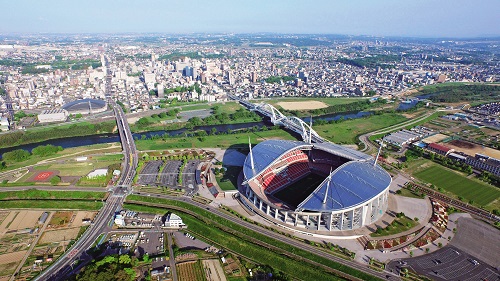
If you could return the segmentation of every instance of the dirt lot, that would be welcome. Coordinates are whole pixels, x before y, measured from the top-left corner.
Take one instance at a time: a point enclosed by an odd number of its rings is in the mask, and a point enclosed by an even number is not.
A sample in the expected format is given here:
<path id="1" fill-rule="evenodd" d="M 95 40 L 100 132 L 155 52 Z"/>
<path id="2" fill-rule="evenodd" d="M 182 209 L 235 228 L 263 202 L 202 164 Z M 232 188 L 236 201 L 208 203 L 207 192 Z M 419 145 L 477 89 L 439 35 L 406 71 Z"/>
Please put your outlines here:
<path id="1" fill-rule="evenodd" d="M 8 211 L 0 211 L 0 225 L 4 220 L 7 216 L 8 216 L 10 212 Z"/>
<path id="2" fill-rule="evenodd" d="M 204 260 L 202 261 L 203 267 L 206 277 L 207 281 L 218 281 L 218 280 L 222 281 L 226 281 L 226 277 L 218 259 L 212 259 L 210 260 Z"/>
<path id="3" fill-rule="evenodd" d="M 483 147 L 479 145 L 472 143 L 460 140 L 453 140 L 445 145 L 456 150 L 457 151 L 461 151 L 472 156 L 473 156 L 477 153 L 478 153 L 489 156 L 495 158 L 500 159 L 500 151 L 486 147 Z"/>
<path id="4" fill-rule="evenodd" d="M 21 260 L 24 255 L 25 255 L 27 251 L 18 251 L 20 252 L 16 252 L 0 255 L 0 264 L 5 264 L 13 262 L 17 262 Z"/>
<path id="5" fill-rule="evenodd" d="M 75 228 L 70 228 L 58 230 L 46 231 L 43 234 L 38 243 L 40 244 L 44 244 L 49 243 L 58 242 L 75 238 L 78 234 L 80 227 L 73 227 Z"/>
<path id="6" fill-rule="evenodd" d="M 17 215 L 8 228 L 10 230 L 16 230 L 20 229 L 31 228 L 35 226 L 43 212 L 44 211 L 19 211 Z M 9 223 L 9 216 L 4 222 L 5 224 L 5 222 Z M 1 229 L 0 227 L 0 231 L 1 233 Z"/>
<path id="7" fill-rule="evenodd" d="M 20 252 L 16 252 L 0 255 L 0 276 L 8 276 L 14 272 L 18 264 L 22 259 L 26 253 L 28 251 L 18 251 Z M 0 280 L 3 280 L 2 277 L 0 277 Z"/>
<path id="8" fill-rule="evenodd" d="M 8 212 L 8 213 L 0 225 L 0 235 L 4 233 L 7 229 L 7 225 L 12 222 L 18 212 Z"/>
<path id="9" fill-rule="evenodd" d="M 300 101 L 296 102 L 280 102 L 276 104 L 280 106 L 284 109 L 287 110 L 310 110 L 324 108 L 328 107 L 328 105 L 322 102 L 318 101 Z"/>
<path id="10" fill-rule="evenodd" d="M 433 135 L 423 139 L 422 142 L 427 143 L 437 143 L 447 138 L 448 138 L 448 136 L 443 134 L 437 134 Z"/>
<path id="11" fill-rule="evenodd" d="M 61 212 L 56 212 L 52 217 L 52 218 L 49 223 L 48 228 L 59 228 L 66 227 L 69 223 L 71 219 L 73 216 L 73 212 L 69 211 L 63 211 Z"/>
<path id="12" fill-rule="evenodd" d="M 78 211 L 74 217 L 73 221 L 70 225 L 70 226 L 75 227 L 79 227 L 83 226 L 82 219 L 87 218 L 91 219 L 91 220 L 95 217 L 96 213 L 97 212 L 79 211 Z"/>
<path id="13" fill-rule="evenodd" d="M 6 281 L 10 279 L 10 275 L 14 272 L 17 266 L 19 261 L 15 261 L 17 262 L 13 262 L 2 264 L 0 264 L 0 281 Z"/>

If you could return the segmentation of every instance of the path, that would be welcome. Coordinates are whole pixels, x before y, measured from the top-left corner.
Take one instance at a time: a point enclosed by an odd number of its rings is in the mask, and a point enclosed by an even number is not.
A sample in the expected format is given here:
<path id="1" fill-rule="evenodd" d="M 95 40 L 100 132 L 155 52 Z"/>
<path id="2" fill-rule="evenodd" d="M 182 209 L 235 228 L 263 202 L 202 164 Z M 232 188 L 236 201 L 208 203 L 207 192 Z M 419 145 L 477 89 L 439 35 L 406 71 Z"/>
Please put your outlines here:
<path id="1" fill-rule="evenodd" d="M 9 280 L 10 281 L 14 281 L 16 276 L 22 268 L 26 261 L 29 256 L 43 234 L 50 221 L 54 213 L 55 212 L 50 212 L 50 214 L 45 221 L 43 226 L 39 231 L 37 237 L 32 241 L 31 245 L 23 258 Z"/>
<path id="2" fill-rule="evenodd" d="M 169 256 L 170 268 L 172 276 L 173 281 L 178 281 L 178 279 L 176 269 L 175 259 L 173 249 L 173 243 L 172 238 L 173 232 L 169 232 L 167 233 L 167 237 L 169 252 Z"/>

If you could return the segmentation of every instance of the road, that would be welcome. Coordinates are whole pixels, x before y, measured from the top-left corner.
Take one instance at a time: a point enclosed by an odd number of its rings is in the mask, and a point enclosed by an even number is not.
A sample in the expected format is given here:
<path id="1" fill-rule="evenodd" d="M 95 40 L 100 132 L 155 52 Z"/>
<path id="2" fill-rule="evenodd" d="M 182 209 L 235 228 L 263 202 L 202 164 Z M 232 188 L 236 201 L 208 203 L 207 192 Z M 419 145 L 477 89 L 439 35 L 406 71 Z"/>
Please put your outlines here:
<path id="1" fill-rule="evenodd" d="M 173 243 L 172 238 L 173 232 L 167 232 L 166 234 L 168 243 L 169 251 L 169 256 L 170 270 L 173 280 L 173 281 L 177 281 L 178 280 L 178 276 L 177 276 L 175 260 L 173 248 L 172 249 Z"/>
<path id="2" fill-rule="evenodd" d="M 137 152 L 133 138 L 122 108 L 109 98 L 108 98 L 113 108 L 120 136 L 124 157 L 124 161 L 122 164 L 122 173 L 117 185 L 112 188 L 112 193 L 108 198 L 91 225 L 84 233 L 81 238 L 56 261 L 33 280 L 65 280 L 67 276 L 73 273 L 73 265 L 75 261 L 80 260 L 80 267 L 92 259 L 85 253 L 95 242 L 102 233 L 106 234 L 110 229 L 111 221 L 114 217 L 115 212 L 121 210 L 126 195 L 128 194 L 130 186 L 134 177 L 138 161 Z M 108 74 L 107 83 L 107 87 L 109 91 L 110 78 Z"/>
<path id="3" fill-rule="evenodd" d="M 343 259 L 315 247 L 277 233 L 248 222 L 242 220 L 234 216 L 221 211 L 217 208 L 212 207 L 201 203 L 196 202 L 186 197 L 179 197 L 155 194 L 154 197 L 157 197 L 171 200 L 180 201 L 205 209 L 216 215 L 241 226 L 280 241 L 317 255 L 333 261 L 356 269 L 363 272 L 385 280 L 388 272 L 379 272 L 371 269 L 366 266 L 354 261 Z M 137 192 L 133 192 L 133 194 L 144 195 L 143 193 Z M 150 196 L 154 196 L 151 193 Z M 396 279 L 396 276 L 392 277 Z"/>
<path id="4" fill-rule="evenodd" d="M 371 136 L 379 134 L 384 134 L 397 130 L 401 129 L 407 126 L 415 124 L 427 118 L 433 114 L 438 111 L 432 111 L 418 118 L 409 120 L 402 123 L 391 126 L 378 130 L 364 134 L 359 137 L 360 141 L 364 144 L 365 148 L 360 151 L 367 152 L 368 152 L 375 148 L 376 151 L 376 148 L 371 142 L 369 139 Z"/>

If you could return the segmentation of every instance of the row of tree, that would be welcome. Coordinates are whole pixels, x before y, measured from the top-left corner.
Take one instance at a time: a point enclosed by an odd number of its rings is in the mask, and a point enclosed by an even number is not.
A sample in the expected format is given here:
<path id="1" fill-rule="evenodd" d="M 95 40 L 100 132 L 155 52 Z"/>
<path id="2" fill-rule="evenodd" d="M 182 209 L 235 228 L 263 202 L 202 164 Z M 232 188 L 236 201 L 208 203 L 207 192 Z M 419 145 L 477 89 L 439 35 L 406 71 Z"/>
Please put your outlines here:
<path id="1" fill-rule="evenodd" d="M 102 133 L 111 133 L 116 124 L 115 120 L 93 124 L 89 123 L 85 124 L 73 124 L 69 126 L 54 127 L 40 130 L 15 131 L 0 135 L 0 147 L 9 147 L 24 144 L 41 142 L 47 140 L 68 137 L 92 135 Z"/>
<path id="2" fill-rule="evenodd" d="M 236 121 L 246 119 L 250 119 L 257 122 L 263 120 L 257 113 L 243 109 L 242 108 L 231 114 L 225 112 L 221 112 L 219 109 L 214 112 L 216 113 L 202 119 L 198 117 L 193 117 L 189 119 L 185 127 L 188 129 L 192 129 L 197 126 L 209 125 L 226 124 Z"/>
<path id="3" fill-rule="evenodd" d="M 31 155 L 43 157 L 49 156 L 57 153 L 58 152 L 64 149 L 60 146 L 55 146 L 50 144 L 48 145 L 42 145 L 37 147 L 33 149 L 31 153 L 29 151 L 22 149 L 18 149 L 8 152 L 7 152 L 2 155 L 2 159 L 8 162 L 20 162 L 29 159 Z"/>

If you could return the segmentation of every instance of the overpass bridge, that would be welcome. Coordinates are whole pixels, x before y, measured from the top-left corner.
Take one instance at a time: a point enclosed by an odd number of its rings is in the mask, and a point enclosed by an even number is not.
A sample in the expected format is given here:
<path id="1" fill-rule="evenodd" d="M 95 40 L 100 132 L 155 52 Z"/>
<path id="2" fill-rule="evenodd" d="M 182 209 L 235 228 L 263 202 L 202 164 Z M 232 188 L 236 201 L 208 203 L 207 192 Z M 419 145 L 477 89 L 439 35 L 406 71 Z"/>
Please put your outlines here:
<path id="1" fill-rule="evenodd" d="M 261 114 L 270 118 L 271 122 L 275 125 L 280 125 L 284 127 L 301 135 L 303 141 L 309 143 L 315 142 L 316 143 L 322 143 L 327 141 L 317 134 L 312 127 L 312 118 L 310 124 L 308 124 L 301 119 L 297 117 L 293 116 L 286 116 L 273 106 L 265 103 L 257 104 L 252 103 L 246 100 L 244 100 L 234 95 L 229 95 L 228 93 L 228 97 L 238 102 L 252 111 L 255 111 Z"/>
<path id="2" fill-rule="evenodd" d="M 91 256 L 87 254 L 87 250 L 91 247 L 101 234 L 107 234 L 111 229 L 109 225 L 111 224 L 116 211 L 121 209 L 126 196 L 131 192 L 130 188 L 135 174 L 138 161 L 138 156 L 136 148 L 128 122 L 122 108 L 112 99 L 109 94 L 111 81 L 109 74 L 106 79 L 106 86 L 108 102 L 113 107 L 121 142 L 124 158 L 122 164 L 122 171 L 121 176 L 117 183 L 111 188 L 112 193 L 107 199 L 94 220 L 78 241 L 51 265 L 32 280 L 67 280 L 67 277 L 76 272 L 83 266 L 92 260 Z M 76 267 L 76 261 L 80 261 Z"/>

